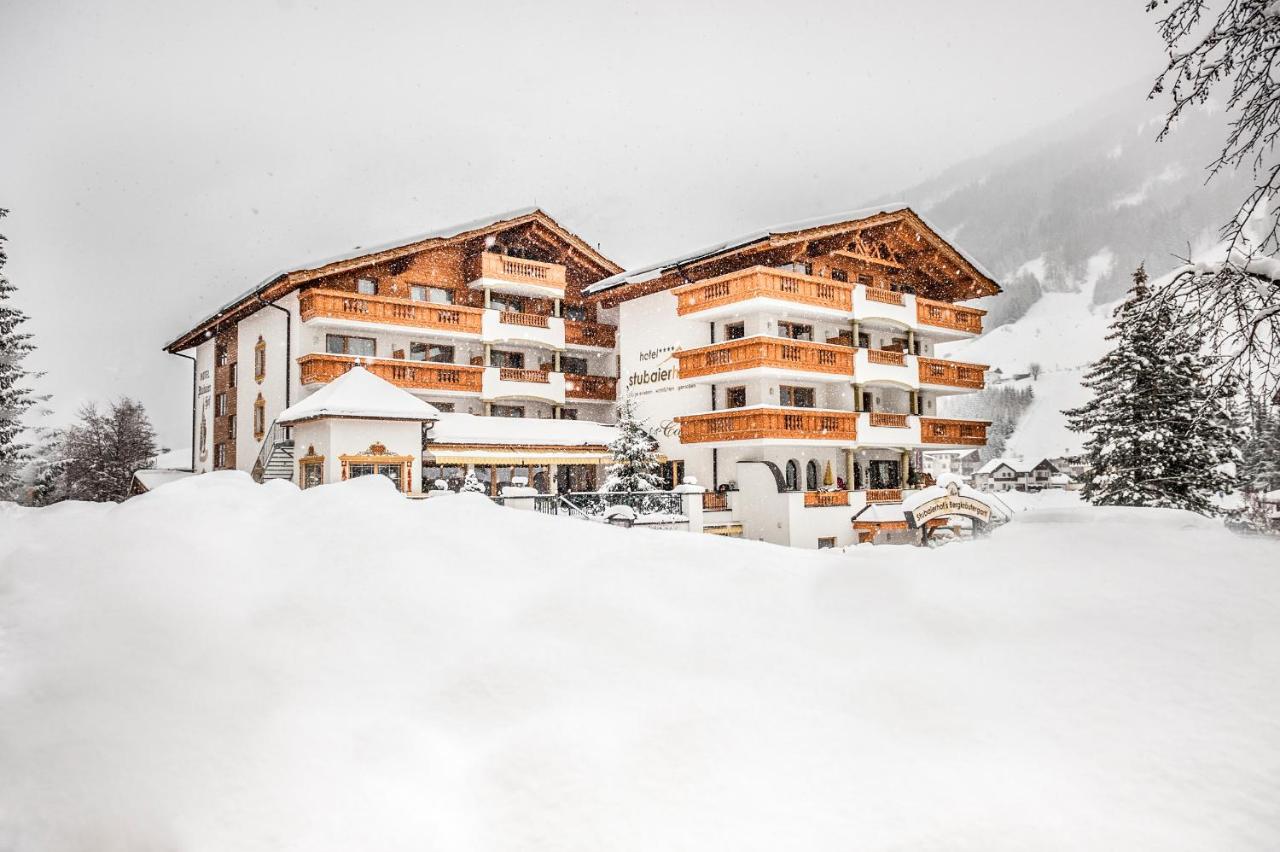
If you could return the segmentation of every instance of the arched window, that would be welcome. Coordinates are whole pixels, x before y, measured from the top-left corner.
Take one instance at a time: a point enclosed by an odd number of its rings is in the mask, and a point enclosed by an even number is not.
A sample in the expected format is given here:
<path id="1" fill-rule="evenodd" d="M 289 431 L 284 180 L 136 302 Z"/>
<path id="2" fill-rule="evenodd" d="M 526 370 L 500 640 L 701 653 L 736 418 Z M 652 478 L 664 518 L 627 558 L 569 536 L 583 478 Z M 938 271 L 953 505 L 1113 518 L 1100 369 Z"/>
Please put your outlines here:
<path id="1" fill-rule="evenodd" d="M 262 383 L 266 374 L 266 345 L 262 336 L 259 336 L 254 350 L 254 359 L 255 379 L 257 383 Z"/>
<path id="2" fill-rule="evenodd" d="M 809 460 L 806 466 L 805 488 L 809 491 L 817 491 L 819 479 L 818 466 L 816 460 Z"/>
<path id="3" fill-rule="evenodd" d="M 799 463 L 795 460 L 789 460 L 786 465 L 785 474 L 785 483 L 787 490 L 792 491 L 799 490 Z"/>
<path id="4" fill-rule="evenodd" d="M 256 440 L 261 440 L 266 432 L 265 400 L 259 392 L 253 408 L 253 418 L 254 436 Z"/>

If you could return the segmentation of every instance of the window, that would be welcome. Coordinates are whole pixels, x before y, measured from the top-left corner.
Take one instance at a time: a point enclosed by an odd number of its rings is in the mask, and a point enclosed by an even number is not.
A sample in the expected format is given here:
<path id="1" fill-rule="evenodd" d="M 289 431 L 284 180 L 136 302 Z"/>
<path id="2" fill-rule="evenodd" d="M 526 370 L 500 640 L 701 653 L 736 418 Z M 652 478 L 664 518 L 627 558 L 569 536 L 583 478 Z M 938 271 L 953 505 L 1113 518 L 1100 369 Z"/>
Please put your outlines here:
<path id="1" fill-rule="evenodd" d="M 779 386 L 780 405 L 791 407 L 810 408 L 815 408 L 815 391 L 811 388 L 788 386 Z"/>
<path id="2" fill-rule="evenodd" d="M 837 269 L 832 269 L 830 273 L 832 280 L 840 282 L 848 282 L 848 274 L 845 270 Z"/>
<path id="3" fill-rule="evenodd" d="M 836 546 L 836 537 L 823 537 L 817 539 L 817 545 L 818 549 L 834 549 Z"/>
<path id="4" fill-rule="evenodd" d="M 560 419 L 565 420 L 578 420 L 578 410 L 575 408 L 561 408 Z"/>
<path id="5" fill-rule="evenodd" d="M 797 461 L 793 460 L 789 460 L 786 465 L 785 472 L 785 485 L 787 490 L 792 491 L 798 490 L 799 480 L 799 466 Z"/>
<path id="6" fill-rule="evenodd" d="M 451 413 L 455 411 L 455 402 L 442 402 L 433 402 L 431 403 L 438 411 Z"/>
<path id="7" fill-rule="evenodd" d="M 874 286 L 874 279 L 872 275 L 866 274 L 858 274 L 856 280 L 857 284 L 865 286 Z"/>
<path id="8" fill-rule="evenodd" d="M 228 439 L 233 441 L 236 437 L 237 427 L 237 418 L 233 416 L 228 419 Z"/>
<path id="9" fill-rule="evenodd" d="M 740 408 L 746 406 L 746 390 L 745 386 L 738 386 L 726 388 L 726 408 Z"/>
<path id="10" fill-rule="evenodd" d="M 366 295 L 376 295 L 377 291 L 377 279 L 368 277 L 362 277 L 357 279 L 357 292 Z"/>
<path id="11" fill-rule="evenodd" d="M 237 385 L 237 364 L 232 363 L 228 372 L 228 388 L 235 388 Z"/>
<path id="12" fill-rule="evenodd" d="M 809 460 L 806 465 L 806 490 L 811 491 L 817 491 L 819 479 L 818 466 L 816 460 Z"/>
<path id="13" fill-rule="evenodd" d="M 525 301 L 522 297 L 501 293 L 491 293 L 489 300 L 491 307 L 503 312 L 524 312 Z"/>
<path id="14" fill-rule="evenodd" d="M 255 439 L 261 439 L 265 433 L 266 429 L 265 414 L 265 400 L 260 393 L 254 403 L 253 426 Z"/>
<path id="15" fill-rule="evenodd" d="M 347 478 L 351 479 L 371 475 L 382 475 L 388 477 L 396 485 L 397 489 L 402 489 L 402 473 L 405 465 L 401 462 L 379 463 L 358 463 L 350 463 L 347 468 Z"/>
<path id="16" fill-rule="evenodd" d="M 345 354 L 366 357 L 374 357 L 376 348 L 374 338 L 358 337 L 345 335 L 330 334 L 326 336 L 326 352 L 330 354 Z"/>
<path id="17" fill-rule="evenodd" d="M 263 338 L 259 336 L 254 352 L 254 369 L 256 382 L 260 383 L 264 380 L 266 373 L 266 346 Z"/>
<path id="18" fill-rule="evenodd" d="M 813 329 L 812 325 L 783 321 L 778 321 L 778 336 L 798 340 L 813 341 Z"/>
<path id="19" fill-rule="evenodd" d="M 215 353 L 216 365 L 220 367 L 230 364 L 228 347 L 225 344 L 219 343 L 215 347 Z"/>
<path id="20" fill-rule="evenodd" d="M 455 347 L 451 345 L 434 344 L 411 342 L 410 347 L 409 360 L 439 363 L 454 363 Z"/>
<path id="21" fill-rule="evenodd" d="M 523 353 L 497 350 L 491 350 L 490 357 L 490 366 L 513 369 L 523 369 L 525 365 Z"/>
<path id="22" fill-rule="evenodd" d="M 412 300 L 437 304 L 454 304 L 454 292 L 450 289 L 425 285 L 410 285 L 410 296 Z"/>
<path id="23" fill-rule="evenodd" d="M 216 416 L 226 416 L 228 407 L 227 396 L 226 392 L 221 392 L 215 395 L 215 412 Z"/>
<path id="24" fill-rule="evenodd" d="M 560 361 L 562 372 L 571 374 L 584 375 L 588 375 L 588 367 L 586 358 L 578 356 L 563 356 L 562 354 Z"/>
<path id="25" fill-rule="evenodd" d="M 226 467 L 227 463 L 227 448 L 225 443 L 219 443 L 215 445 L 215 459 L 214 463 L 215 469 L 221 469 Z"/>
<path id="26" fill-rule="evenodd" d="M 794 262 L 790 263 L 777 264 L 776 268 L 783 271 L 807 275 L 811 274 L 812 270 L 812 263 L 804 262 Z"/>
<path id="27" fill-rule="evenodd" d="M 301 488 L 306 489 L 323 484 L 323 457 L 300 460 L 301 476 Z"/>
<path id="28" fill-rule="evenodd" d="M 724 337 L 726 341 L 741 339 L 745 336 L 745 324 L 742 322 L 736 322 L 734 323 L 726 323 L 724 326 Z"/>
<path id="29" fill-rule="evenodd" d="M 523 406 L 505 405 L 494 404 L 491 407 L 490 415 L 495 417 L 522 418 L 525 416 L 525 410 Z"/>
<path id="30" fill-rule="evenodd" d="M 587 309 L 585 305 L 563 305 L 564 318 L 570 320 L 583 322 L 589 320 Z"/>
<path id="31" fill-rule="evenodd" d="M 448 489 L 459 492 L 466 476 L 466 467 L 461 465 L 423 465 L 423 486 L 425 491 L 435 489 L 437 480 L 444 480 Z"/>

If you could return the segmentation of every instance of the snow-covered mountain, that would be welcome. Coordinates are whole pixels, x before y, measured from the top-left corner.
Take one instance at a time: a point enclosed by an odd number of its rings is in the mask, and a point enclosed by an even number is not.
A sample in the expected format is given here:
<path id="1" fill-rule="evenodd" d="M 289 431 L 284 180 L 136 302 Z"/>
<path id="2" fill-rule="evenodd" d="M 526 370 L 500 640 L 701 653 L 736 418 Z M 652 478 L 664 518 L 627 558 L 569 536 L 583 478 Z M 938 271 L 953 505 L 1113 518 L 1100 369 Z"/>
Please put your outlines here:
<path id="1" fill-rule="evenodd" d="M 1041 366 L 1039 379 L 1008 380 L 1033 387 L 1036 398 L 1007 443 L 1007 454 L 1029 457 L 1079 452 L 1082 437 L 1068 430 L 1060 410 L 1085 402 L 1089 393 L 1078 384 L 1085 366 L 1107 349 L 1103 340 L 1113 307 L 1127 290 L 1133 269 L 1142 261 L 1153 278 L 1182 264 L 1181 258 L 1201 254 L 1218 241 L 1219 231 L 1247 186 L 1248 175 L 1223 175 L 1206 184 L 1206 169 L 1223 135 L 1223 116 L 1210 104 L 1191 115 L 1165 142 L 1154 141 L 1161 126 L 1161 103 L 1147 101 L 1145 88 L 1134 85 L 1032 136 L 953 168 L 907 193 L 907 197 L 948 236 L 983 260 L 1005 287 L 1005 294 L 975 304 L 988 310 L 987 335 L 947 347 L 948 357 L 999 366 L 1006 377 L 1027 373 L 1033 363 Z"/>

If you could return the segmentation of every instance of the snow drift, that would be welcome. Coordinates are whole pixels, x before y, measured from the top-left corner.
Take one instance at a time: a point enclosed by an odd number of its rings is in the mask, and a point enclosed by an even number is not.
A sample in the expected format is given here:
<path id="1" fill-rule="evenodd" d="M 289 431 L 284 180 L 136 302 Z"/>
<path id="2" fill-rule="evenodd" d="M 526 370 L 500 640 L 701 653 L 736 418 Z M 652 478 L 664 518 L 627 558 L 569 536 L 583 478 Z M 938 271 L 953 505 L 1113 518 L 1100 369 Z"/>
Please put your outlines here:
<path id="1" fill-rule="evenodd" d="M 636 850 L 1210 848 L 1271 849 L 1280 844 L 1280 679 L 1280 573 L 1274 544 L 1234 538 L 1205 520 L 1170 511 L 1067 509 L 1024 513 L 991 540 L 927 551 L 899 547 L 810 553 L 678 533 L 621 530 L 501 508 L 467 495 L 411 503 L 375 477 L 302 492 L 279 482 L 256 487 L 240 474 L 213 474 L 177 482 L 119 506 L 68 504 L 35 511 L 0 505 L 0 844 L 10 850 Z"/>

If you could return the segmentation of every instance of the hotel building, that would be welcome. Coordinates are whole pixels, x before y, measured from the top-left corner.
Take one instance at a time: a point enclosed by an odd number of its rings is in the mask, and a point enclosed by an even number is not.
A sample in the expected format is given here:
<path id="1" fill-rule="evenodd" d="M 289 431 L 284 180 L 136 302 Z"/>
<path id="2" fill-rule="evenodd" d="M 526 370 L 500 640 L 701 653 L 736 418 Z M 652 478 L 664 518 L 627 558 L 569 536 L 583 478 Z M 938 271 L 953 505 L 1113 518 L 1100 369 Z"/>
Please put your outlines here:
<path id="1" fill-rule="evenodd" d="M 942 397 L 983 389 L 986 366 L 940 358 L 937 345 L 981 334 L 983 312 L 959 302 L 1000 292 L 999 286 L 975 261 L 950 244 L 908 207 L 897 206 L 778 226 L 654 265 L 611 276 L 585 288 L 601 310 L 618 311 L 621 392 L 630 394 L 678 479 L 689 474 L 712 489 L 705 501 L 708 523 L 729 532 L 795 546 L 837 546 L 903 531 L 902 493 L 921 482 L 920 450 L 977 447 L 985 444 L 987 422 L 944 417 L 938 408 Z"/>

